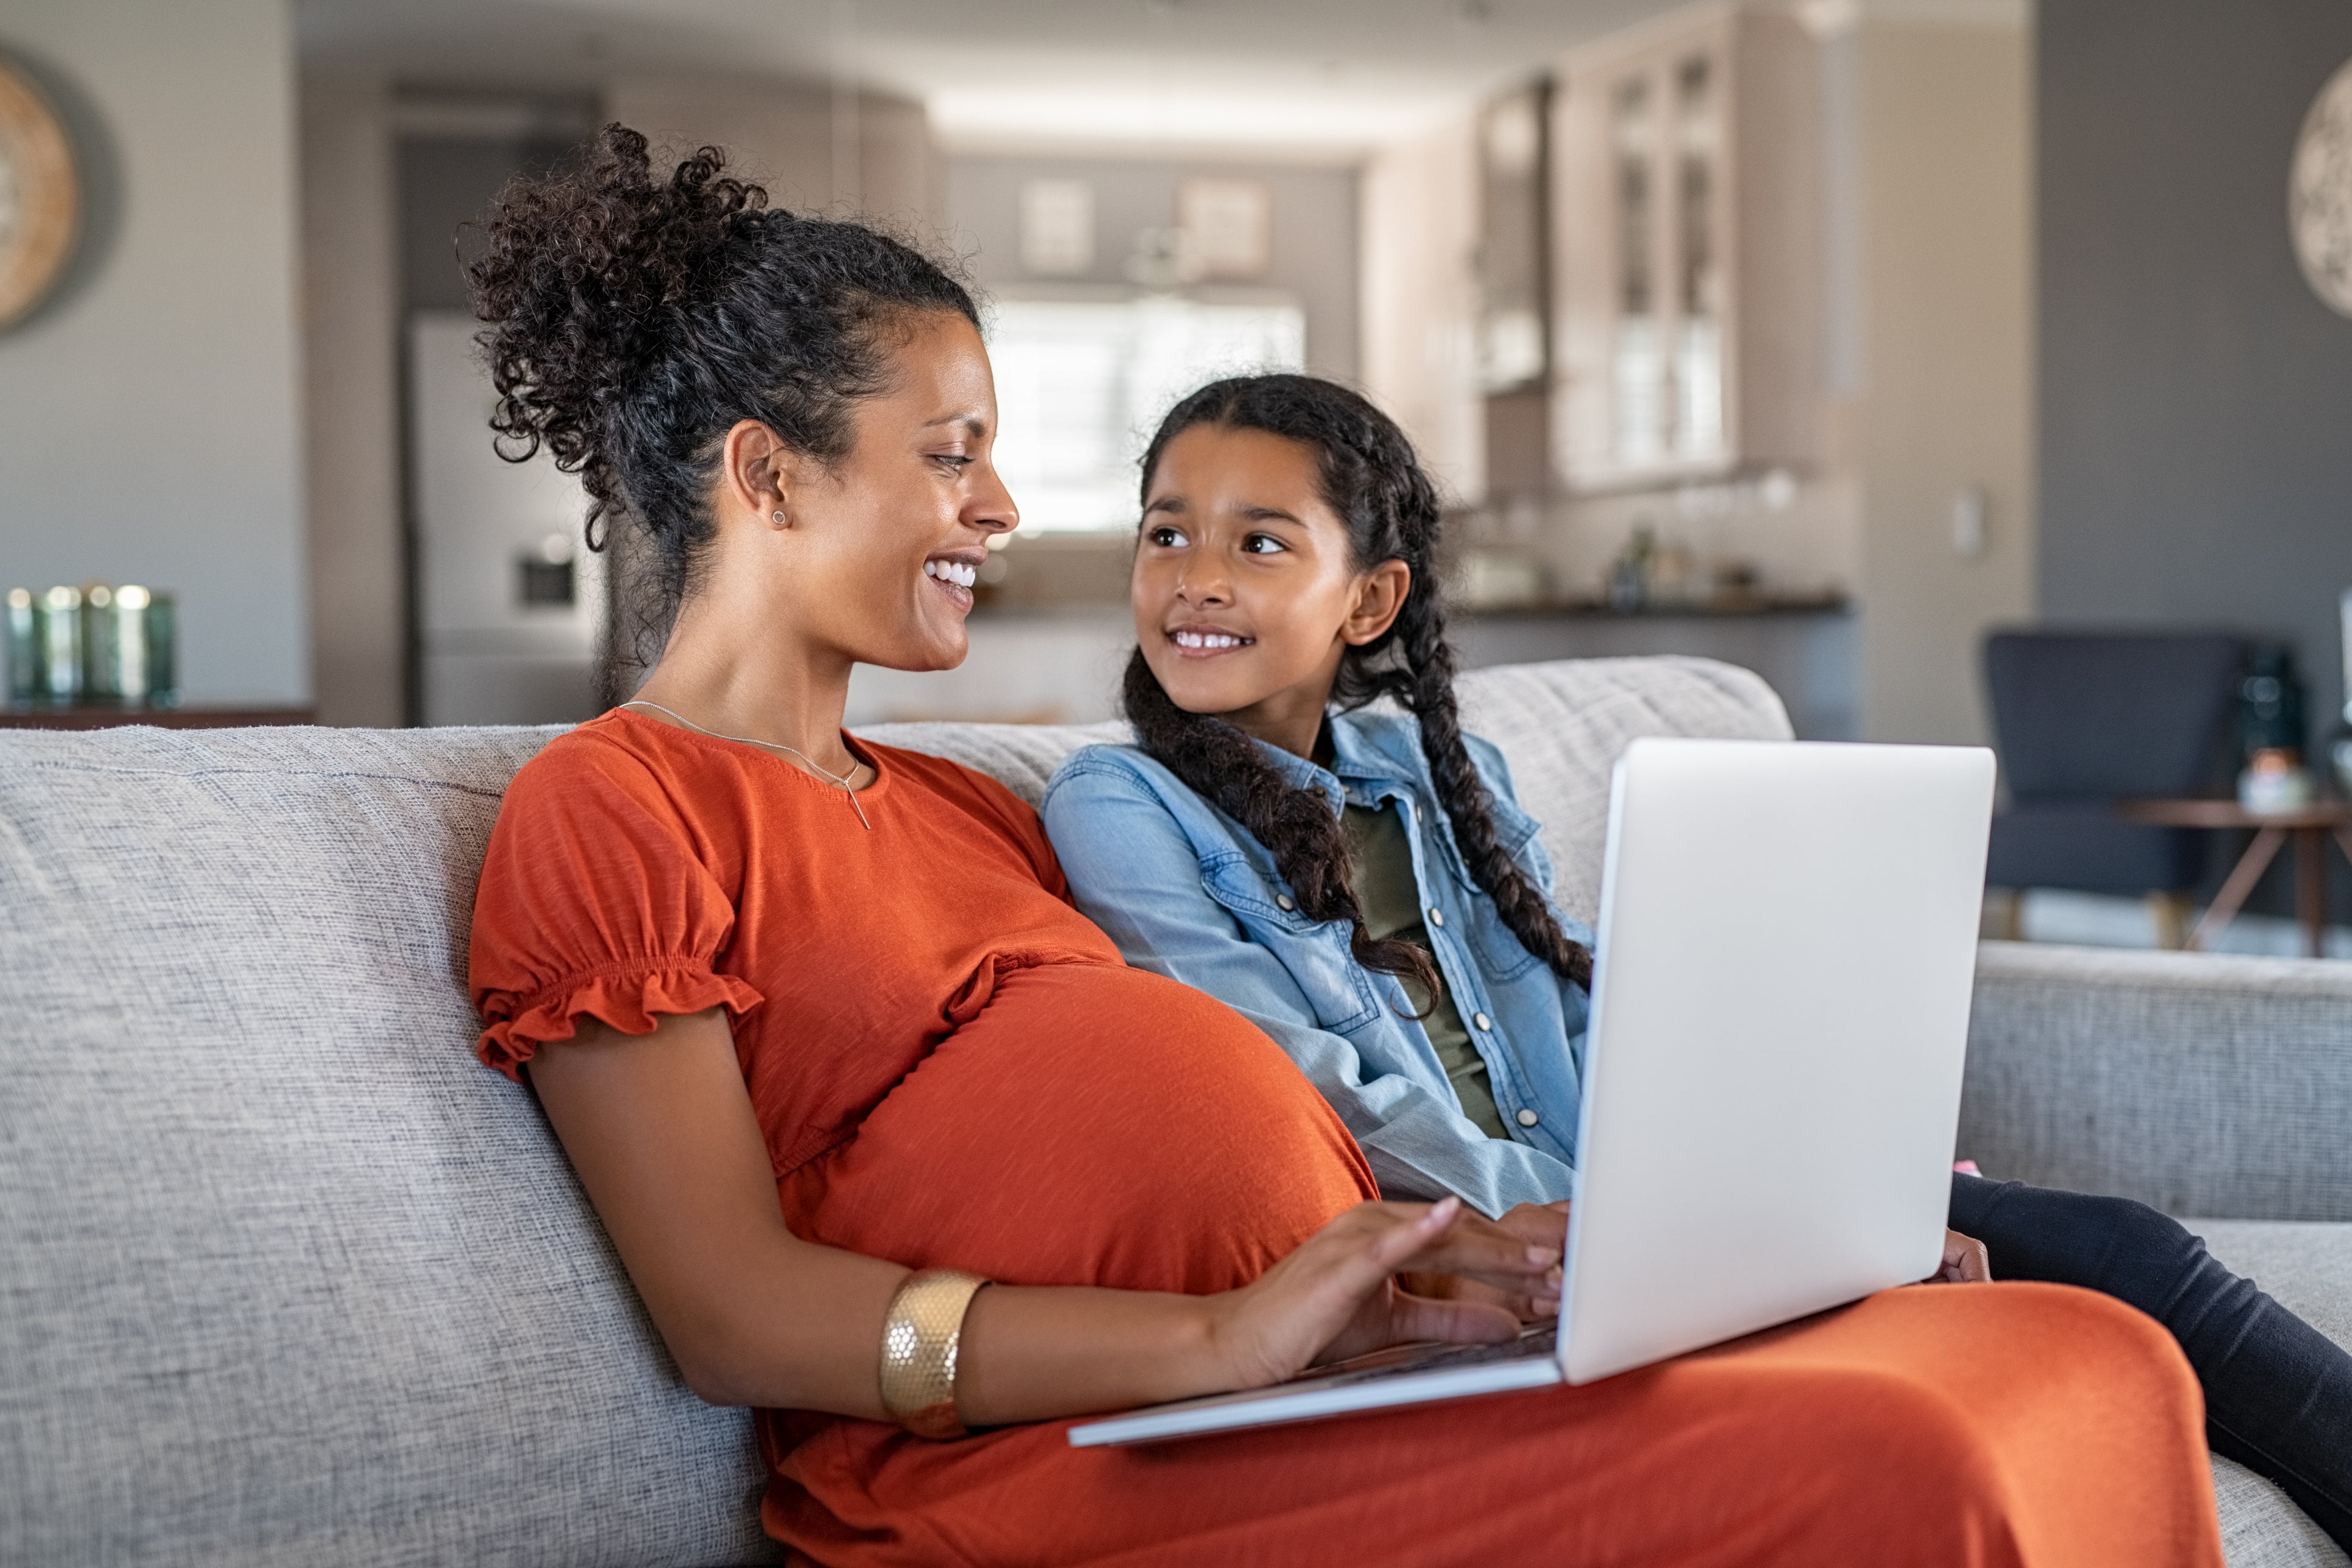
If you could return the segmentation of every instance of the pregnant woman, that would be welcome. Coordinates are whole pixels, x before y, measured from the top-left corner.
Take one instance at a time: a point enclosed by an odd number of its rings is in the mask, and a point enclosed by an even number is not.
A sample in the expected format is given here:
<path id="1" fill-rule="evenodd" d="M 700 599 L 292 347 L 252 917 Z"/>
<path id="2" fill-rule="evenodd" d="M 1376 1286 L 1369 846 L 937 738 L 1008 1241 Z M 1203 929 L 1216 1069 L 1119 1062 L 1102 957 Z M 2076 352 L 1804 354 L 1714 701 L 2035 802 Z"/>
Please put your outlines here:
<path id="1" fill-rule="evenodd" d="M 1017 515 L 990 464 L 995 403 L 972 300 L 933 263 L 862 226 L 772 211 L 708 149 L 656 178 L 641 138 L 615 127 L 579 174 L 509 193 L 472 274 L 508 451 L 547 449 L 585 480 L 601 528 L 626 527 L 670 629 L 639 696 L 554 742 L 514 779 L 482 869 L 471 948 L 484 1061 L 532 1085 L 682 1373 L 705 1399 L 758 1407 L 771 1532 L 823 1565 L 1266 1563 L 2128 1564 L 2211 1568 L 2221 1561 L 2191 1376 L 2160 1330 L 2098 1296 L 2049 1286 L 1902 1289 L 1778 1333 L 1597 1384 L 1139 1450 L 1071 1449 L 1061 1417 L 1268 1383 L 1387 1342 L 1507 1336 L 1513 1315 L 1469 1296 L 1555 1297 L 1559 1254 L 1446 1201 L 1385 1203 L 1341 1121 L 1273 1041 L 1223 1003 L 1138 968 L 1074 908 L 1037 818 L 1000 785 L 948 762 L 852 741 L 840 728 L 851 668 L 947 668 L 964 657 L 972 568 Z M 1437 1281 L 1451 1296 L 1408 1294 L 1399 1274 Z"/>
<path id="2" fill-rule="evenodd" d="M 1202 987 L 1241 1010 L 1284 1045 L 1341 1114 L 1390 1196 L 1460 1195 L 1530 1239 L 1558 1240 L 1572 1180 L 1591 935 L 1550 903 L 1551 870 L 1496 749 L 1461 731 L 1433 563 L 1441 519 L 1433 488 L 1394 423 L 1349 390 L 1305 376 L 1266 376 L 1218 383 L 1169 414 L 1149 451 L 1132 599 L 1139 643 L 1124 688 L 1140 747 L 1089 747 L 1066 762 L 1048 788 L 1044 815 L 1077 901 L 1137 963 Z M 1947 1270 L 2000 1276 L 2091 1287 L 2128 1301 L 2174 1331 L 2204 1382 L 2212 1446 L 2277 1480 L 2334 1538 L 2352 1547 L 2352 1357 L 2212 1258 L 2179 1224 L 2137 1204 L 1956 1175 Z M 1402 710 L 1366 710 L 1381 695 Z"/>

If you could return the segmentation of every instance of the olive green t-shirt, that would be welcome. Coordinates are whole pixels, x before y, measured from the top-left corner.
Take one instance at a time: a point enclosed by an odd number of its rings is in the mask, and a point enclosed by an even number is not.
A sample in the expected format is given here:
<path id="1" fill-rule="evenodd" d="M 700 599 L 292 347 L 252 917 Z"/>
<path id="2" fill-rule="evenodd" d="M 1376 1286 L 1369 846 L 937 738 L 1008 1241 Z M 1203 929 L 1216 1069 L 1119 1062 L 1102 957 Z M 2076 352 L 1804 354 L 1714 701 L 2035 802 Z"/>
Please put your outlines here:
<path id="1" fill-rule="evenodd" d="M 1343 810 L 1343 827 L 1351 855 L 1352 884 L 1369 934 L 1377 939 L 1401 939 L 1430 952 L 1425 913 L 1413 874 L 1411 846 L 1399 813 L 1391 806 L 1374 809 L 1349 805 Z M 1509 1136 L 1492 1092 L 1488 1069 L 1475 1048 L 1453 998 L 1442 990 L 1433 1006 L 1421 1021 L 1460 1100 L 1464 1113 L 1491 1137 L 1507 1140 Z M 1430 1002 L 1414 979 L 1401 974 L 1400 981 L 1411 1004 L 1418 1009 Z"/>

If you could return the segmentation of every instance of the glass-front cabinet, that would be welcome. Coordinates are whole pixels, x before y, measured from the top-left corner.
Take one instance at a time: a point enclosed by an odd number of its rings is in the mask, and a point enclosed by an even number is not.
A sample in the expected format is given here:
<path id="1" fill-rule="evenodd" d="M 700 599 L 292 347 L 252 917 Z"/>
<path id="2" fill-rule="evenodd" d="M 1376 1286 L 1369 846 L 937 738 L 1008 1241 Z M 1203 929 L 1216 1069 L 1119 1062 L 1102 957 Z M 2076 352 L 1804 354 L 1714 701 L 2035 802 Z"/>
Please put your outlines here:
<path id="1" fill-rule="evenodd" d="M 1571 60 L 1556 100 L 1554 464 L 1572 489 L 1609 489 L 1726 475 L 1750 466 L 1801 464 L 1816 455 L 1819 416 L 1820 242 L 1816 136 L 1804 133 L 1819 100 L 1813 40 L 1788 17 L 1727 10 L 1635 36 Z"/>

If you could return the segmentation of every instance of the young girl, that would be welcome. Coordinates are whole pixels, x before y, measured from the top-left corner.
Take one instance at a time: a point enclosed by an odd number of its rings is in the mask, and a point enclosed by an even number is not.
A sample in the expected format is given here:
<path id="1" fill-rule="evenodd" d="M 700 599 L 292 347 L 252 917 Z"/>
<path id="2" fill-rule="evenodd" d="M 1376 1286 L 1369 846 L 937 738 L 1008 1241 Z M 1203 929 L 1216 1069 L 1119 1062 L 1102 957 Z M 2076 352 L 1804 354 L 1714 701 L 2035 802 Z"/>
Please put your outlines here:
<path id="1" fill-rule="evenodd" d="M 1209 991 L 1275 1037 L 1338 1111 L 1389 1196 L 1459 1196 L 1520 1234 L 1558 1242 L 1571 1182 L 1592 936 L 1550 901 L 1551 871 L 1496 750 L 1461 731 L 1433 563 L 1441 517 L 1433 488 L 1396 426 L 1356 394 L 1309 377 L 1276 375 L 1220 382 L 1191 395 L 1168 415 L 1149 449 L 1131 595 L 1139 641 L 1123 689 L 1138 745 L 1091 747 L 1072 756 L 1049 784 L 1043 815 L 1076 900 L 1135 963 Z M 2086 1286 L 2130 1302 L 2172 1329 L 2205 1384 L 2210 1446 L 2273 1478 L 2337 1541 L 2352 1546 L 2352 1358 L 2210 1257 L 2178 1223 L 2138 1205 L 1961 1175 L 1954 1178 L 1947 1276 L 2000 1276 Z"/>

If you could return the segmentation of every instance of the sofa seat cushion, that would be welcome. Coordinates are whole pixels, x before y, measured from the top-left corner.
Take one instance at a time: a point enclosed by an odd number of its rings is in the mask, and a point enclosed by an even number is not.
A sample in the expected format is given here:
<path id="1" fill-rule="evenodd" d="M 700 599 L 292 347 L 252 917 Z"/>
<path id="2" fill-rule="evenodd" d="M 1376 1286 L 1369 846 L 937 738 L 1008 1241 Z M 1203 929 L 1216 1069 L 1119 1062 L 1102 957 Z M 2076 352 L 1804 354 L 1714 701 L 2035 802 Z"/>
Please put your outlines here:
<path id="1" fill-rule="evenodd" d="M 2188 1219 L 2183 1223 L 2205 1239 L 2212 1254 L 2347 1348 L 2352 1350 L 2352 1224 Z M 2230 1568 L 2347 1568 L 2350 1560 L 2271 1483 L 2225 1459 L 2215 1458 L 2213 1468 Z"/>

